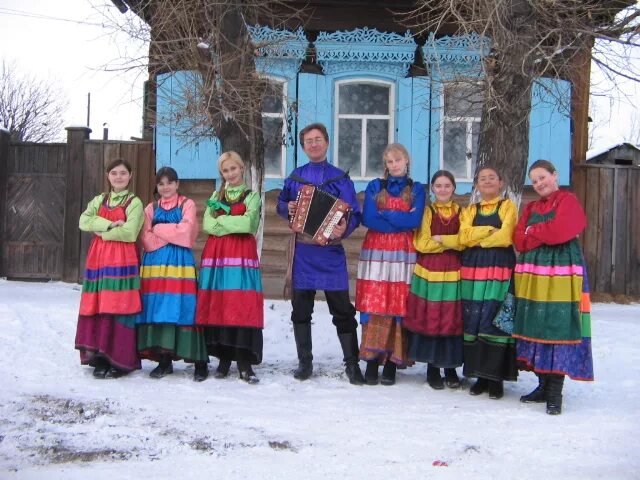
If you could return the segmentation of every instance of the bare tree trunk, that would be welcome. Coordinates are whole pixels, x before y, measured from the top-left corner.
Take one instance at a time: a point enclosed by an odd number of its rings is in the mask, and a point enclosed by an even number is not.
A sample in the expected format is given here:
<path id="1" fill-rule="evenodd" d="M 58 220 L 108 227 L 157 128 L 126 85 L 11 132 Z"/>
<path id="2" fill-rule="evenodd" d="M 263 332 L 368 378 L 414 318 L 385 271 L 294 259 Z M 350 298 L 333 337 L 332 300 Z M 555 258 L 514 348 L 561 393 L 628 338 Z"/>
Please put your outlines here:
<path id="1" fill-rule="evenodd" d="M 495 49 L 484 59 L 486 77 L 485 94 L 479 140 L 477 170 L 486 164 L 494 167 L 501 175 L 505 184 L 506 194 L 519 205 L 525 179 L 528 156 L 529 134 L 529 117 L 531 110 L 531 95 L 535 66 L 529 51 L 531 42 L 535 35 L 535 22 L 531 21 L 533 12 L 530 4 L 525 0 L 510 0 L 502 2 L 497 13 L 506 31 L 498 31 L 492 40 Z"/>

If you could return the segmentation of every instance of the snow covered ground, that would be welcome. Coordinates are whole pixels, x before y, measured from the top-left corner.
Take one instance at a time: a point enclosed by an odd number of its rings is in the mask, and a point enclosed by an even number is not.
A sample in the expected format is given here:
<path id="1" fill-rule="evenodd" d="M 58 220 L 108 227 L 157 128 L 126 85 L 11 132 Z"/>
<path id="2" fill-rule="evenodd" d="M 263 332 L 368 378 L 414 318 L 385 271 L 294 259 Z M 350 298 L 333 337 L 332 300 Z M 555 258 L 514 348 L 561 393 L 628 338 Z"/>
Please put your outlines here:
<path id="1" fill-rule="evenodd" d="M 640 426 L 640 347 L 640 305 L 595 304 L 592 312 L 596 383 L 566 381 L 564 414 L 554 417 L 544 414 L 544 405 L 523 405 L 517 399 L 535 386 L 535 376 L 524 372 L 517 383 L 506 383 L 503 400 L 468 396 L 468 385 L 462 390 L 432 391 L 425 382 L 426 366 L 422 364 L 398 373 L 398 383 L 391 387 L 350 386 L 343 373 L 339 344 L 325 304 L 318 301 L 314 321 L 315 375 L 307 382 L 294 381 L 290 373 L 296 363 L 288 303 L 266 300 L 264 363 L 255 370 L 262 381 L 253 387 L 231 375 L 222 381 L 211 378 L 200 385 L 192 381 L 193 367 L 177 363 L 174 375 L 156 381 L 147 376 L 153 364 L 143 361 L 143 369 L 119 380 L 94 380 L 90 368 L 82 367 L 73 345 L 80 286 L 62 283 L 28 283 L 0 281 L 0 478 L 122 479 L 127 478 L 297 479 L 354 478 L 441 479 L 640 478 L 640 458 L 635 442 Z"/>

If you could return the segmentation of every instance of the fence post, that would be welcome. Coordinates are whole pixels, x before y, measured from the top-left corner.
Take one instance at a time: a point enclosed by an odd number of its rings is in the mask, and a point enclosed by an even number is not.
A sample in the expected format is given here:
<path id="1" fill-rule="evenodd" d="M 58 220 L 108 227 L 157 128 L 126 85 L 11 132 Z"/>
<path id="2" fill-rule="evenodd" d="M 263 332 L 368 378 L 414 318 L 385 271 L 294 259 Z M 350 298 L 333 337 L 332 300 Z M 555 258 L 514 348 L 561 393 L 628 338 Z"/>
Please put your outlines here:
<path id="1" fill-rule="evenodd" d="M 8 163 L 10 134 L 7 130 L 0 128 L 0 276 L 6 276 L 5 272 L 4 255 L 5 231 L 4 227 L 5 223 L 7 199 L 8 181 Z"/>
<path id="2" fill-rule="evenodd" d="M 78 228 L 79 217 L 83 210 L 82 199 L 82 186 L 84 175 L 84 144 L 92 130 L 87 127 L 67 127 L 66 184 L 65 216 L 64 225 L 63 268 L 63 281 L 70 282 L 78 282 L 80 277 L 80 256 L 81 234 Z"/>

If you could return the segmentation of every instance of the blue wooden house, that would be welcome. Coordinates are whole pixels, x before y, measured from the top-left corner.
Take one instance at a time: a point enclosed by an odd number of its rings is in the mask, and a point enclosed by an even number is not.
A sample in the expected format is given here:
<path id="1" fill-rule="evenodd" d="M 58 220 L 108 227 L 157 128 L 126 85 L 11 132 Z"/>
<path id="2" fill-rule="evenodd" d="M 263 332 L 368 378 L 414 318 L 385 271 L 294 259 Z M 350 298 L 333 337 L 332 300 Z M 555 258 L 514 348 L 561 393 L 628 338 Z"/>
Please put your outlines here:
<path id="1" fill-rule="evenodd" d="M 416 181 L 427 182 L 435 171 L 445 168 L 455 173 L 459 194 L 471 191 L 483 98 L 476 86 L 482 79 L 481 60 L 489 49 L 488 41 L 476 35 L 429 37 L 419 45 L 411 33 L 386 32 L 367 27 L 341 31 L 318 31 L 311 41 L 302 28 L 290 31 L 250 25 L 249 29 L 256 47 L 256 67 L 269 80 L 273 92 L 263 100 L 263 129 L 266 143 L 264 191 L 281 188 L 284 180 L 294 168 L 308 162 L 297 137 L 297 131 L 312 122 L 322 122 L 329 128 L 330 140 L 329 161 L 350 172 L 358 191 L 362 191 L 370 180 L 380 175 L 383 168 L 381 152 L 388 143 L 399 142 L 406 146 L 411 155 L 411 175 Z M 183 179 L 215 179 L 218 175 L 214 161 L 220 153 L 216 139 L 194 141 L 184 134 L 175 112 L 193 84 L 193 72 L 178 71 L 157 76 L 157 111 L 155 137 L 158 167 L 168 165 L 175 167 Z M 571 84 L 563 80 L 540 78 L 533 88 L 530 121 L 529 164 L 540 158 L 550 159 L 558 168 L 562 185 L 569 185 L 572 152 L 571 117 Z M 305 68 L 311 52 L 316 69 Z"/>

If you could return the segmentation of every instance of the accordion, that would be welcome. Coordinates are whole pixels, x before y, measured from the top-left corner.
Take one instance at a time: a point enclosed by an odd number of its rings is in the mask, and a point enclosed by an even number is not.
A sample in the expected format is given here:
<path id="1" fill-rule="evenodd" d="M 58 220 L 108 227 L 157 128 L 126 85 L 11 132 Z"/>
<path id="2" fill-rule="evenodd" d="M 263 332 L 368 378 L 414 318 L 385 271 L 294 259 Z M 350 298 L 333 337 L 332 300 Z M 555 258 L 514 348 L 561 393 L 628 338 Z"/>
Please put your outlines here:
<path id="1" fill-rule="evenodd" d="M 349 204 L 318 188 L 312 185 L 304 185 L 298 193 L 296 211 L 290 220 L 290 227 L 294 232 L 306 234 L 313 238 L 314 242 L 320 245 L 326 245 L 334 228 L 342 218 L 348 219 L 351 209 Z"/>

